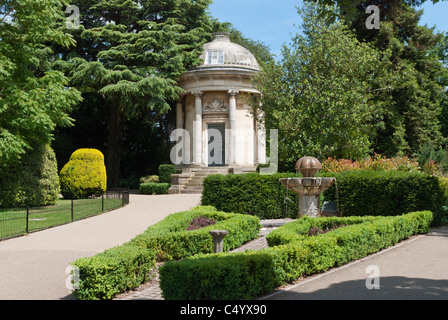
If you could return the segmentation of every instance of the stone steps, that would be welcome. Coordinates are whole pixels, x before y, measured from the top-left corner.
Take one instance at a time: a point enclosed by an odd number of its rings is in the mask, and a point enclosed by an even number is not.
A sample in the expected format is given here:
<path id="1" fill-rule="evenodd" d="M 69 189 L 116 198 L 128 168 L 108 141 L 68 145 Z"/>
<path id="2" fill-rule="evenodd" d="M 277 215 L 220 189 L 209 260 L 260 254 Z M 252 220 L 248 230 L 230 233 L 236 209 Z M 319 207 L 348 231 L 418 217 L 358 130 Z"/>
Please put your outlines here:
<path id="1" fill-rule="evenodd" d="M 203 190 L 202 188 L 198 189 L 194 188 L 184 188 L 181 193 L 186 194 L 201 194 Z"/>
<path id="2" fill-rule="evenodd" d="M 185 168 L 180 172 L 173 178 L 175 182 L 170 189 L 169 193 L 202 193 L 203 189 L 203 179 L 209 175 L 218 174 L 225 175 L 229 173 L 239 173 L 255 171 L 255 167 L 251 168 L 221 167 L 192 167 L 190 168 Z"/>
<path id="3" fill-rule="evenodd" d="M 214 174 L 226 174 L 230 171 L 227 169 L 205 168 L 198 168 L 197 170 L 193 171 L 193 175 L 183 187 L 181 192 L 184 193 L 202 193 L 203 189 L 203 179 L 209 175 Z"/>

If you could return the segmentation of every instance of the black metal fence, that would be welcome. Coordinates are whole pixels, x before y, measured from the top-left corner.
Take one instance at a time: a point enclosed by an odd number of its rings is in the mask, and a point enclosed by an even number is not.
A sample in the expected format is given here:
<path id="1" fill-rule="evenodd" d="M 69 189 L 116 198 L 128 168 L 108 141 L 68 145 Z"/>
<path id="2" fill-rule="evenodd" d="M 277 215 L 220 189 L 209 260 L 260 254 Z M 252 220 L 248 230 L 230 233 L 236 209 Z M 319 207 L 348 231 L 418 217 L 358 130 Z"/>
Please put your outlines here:
<path id="1" fill-rule="evenodd" d="M 25 208 L 0 210 L 0 240 L 6 239 L 26 234 L 35 231 L 72 222 L 125 206 L 129 203 L 129 189 L 110 189 L 102 196 L 97 198 L 73 200 L 59 200 L 56 205 L 41 207 L 31 207 Z"/>

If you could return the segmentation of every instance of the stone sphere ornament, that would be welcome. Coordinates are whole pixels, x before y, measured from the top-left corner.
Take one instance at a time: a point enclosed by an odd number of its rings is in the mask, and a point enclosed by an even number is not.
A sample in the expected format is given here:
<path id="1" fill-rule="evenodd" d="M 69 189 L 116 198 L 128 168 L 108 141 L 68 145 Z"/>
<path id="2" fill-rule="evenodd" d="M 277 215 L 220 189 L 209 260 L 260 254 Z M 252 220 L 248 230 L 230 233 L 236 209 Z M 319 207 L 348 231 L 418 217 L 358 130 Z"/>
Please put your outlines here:
<path id="1" fill-rule="evenodd" d="M 295 167 L 296 171 L 299 171 L 303 176 L 304 177 L 313 177 L 322 167 L 321 163 L 317 158 L 309 156 L 307 156 L 300 158 L 296 163 Z"/>

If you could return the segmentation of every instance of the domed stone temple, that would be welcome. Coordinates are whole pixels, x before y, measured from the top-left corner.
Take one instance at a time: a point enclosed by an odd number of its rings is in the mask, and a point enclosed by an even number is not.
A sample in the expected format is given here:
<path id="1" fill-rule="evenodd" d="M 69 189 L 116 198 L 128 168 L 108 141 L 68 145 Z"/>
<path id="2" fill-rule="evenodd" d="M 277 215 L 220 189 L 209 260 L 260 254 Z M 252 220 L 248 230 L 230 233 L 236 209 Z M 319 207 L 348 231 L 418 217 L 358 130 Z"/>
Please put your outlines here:
<path id="1" fill-rule="evenodd" d="M 179 86 L 184 89 L 184 93 L 180 96 L 176 106 L 176 145 L 172 150 L 171 159 L 177 165 L 178 173 L 172 176 L 172 186 L 169 193 L 188 193 L 201 192 L 201 186 L 202 178 L 208 174 L 215 173 L 237 173 L 255 171 L 258 164 L 266 162 L 265 136 L 264 131 L 253 115 L 253 109 L 249 101 L 251 95 L 261 94 L 251 85 L 251 78 L 259 69 L 259 65 L 253 54 L 243 47 L 231 42 L 228 33 L 215 33 L 213 41 L 205 44 L 203 52 L 200 57 L 203 61 L 201 65 L 191 69 L 181 76 L 178 82 Z"/>

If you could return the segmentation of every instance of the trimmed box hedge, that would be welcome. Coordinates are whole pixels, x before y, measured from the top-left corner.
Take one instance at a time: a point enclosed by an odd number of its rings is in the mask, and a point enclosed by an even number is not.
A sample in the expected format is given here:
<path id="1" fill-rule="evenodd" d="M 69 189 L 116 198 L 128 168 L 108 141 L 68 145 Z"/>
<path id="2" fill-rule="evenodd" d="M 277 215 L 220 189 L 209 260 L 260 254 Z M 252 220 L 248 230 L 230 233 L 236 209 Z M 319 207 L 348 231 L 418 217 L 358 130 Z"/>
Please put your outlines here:
<path id="1" fill-rule="evenodd" d="M 155 267 L 155 251 L 150 249 L 127 245 L 123 245 L 110 249 L 91 257 L 82 258 L 77 260 L 73 263 L 74 267 L 78 269 L 78 288 L 72 293 L 80 300 L 103 300 L 112 299 L 115 295 L 137 287 L 149 280 L 149 273 L 151 269 Z"/>
<path id="2" fill-rule="evenodd" d="M 224 239 L 223 246 L 223 250 L 226 251 L 239 247 L 243 244 L 257 237 L 259 230 L 261 226 L 257 217 L 219 211 L 210 206 L 200 206 L 190 210 L 173 214 L 156 224 L 151 226 L 144 232 L 130 241 L 130 244 L 155 250 L 158 261 L 180 259 L 200 253 L 213 253 L 213 239 L 209 233 L 210 230 L 226 230 L 229 232 Z M 195 230 L 186 230 L 191 220 L 199 216 L 203 216 L 216 221 L 214 225 Z"/>
<path id="3" fill-rule="evenodd" d="M 434 219 L 433 223 L 437 225 L 441 223 L 444 217 L 443 208 L 448 202 L 445 187 L 438 177 L 433 176 L 420 172 L 388 171 L 360 170 L 342 172 L 337 174 L 327 173 L 321 173 L 321 176 L 334 176 L 336 179 L 338 194 L 339 211 L 342 216 L 384 215 L 388 216 L 399 215 L 408 212 L 424 210 L 432 211 L 434 215 Z M 336 188 L 333 186 L 322 195 L 325 200 L 336 201 Z"/>
<path id="4" fill-rule="evenodd" d="M 338 199 L 339 211 L 343 216 L 363 215 L 399 215 L 413 211 L 428 210 L 434 212 L 434 224 L 440 224 L 445 215 L 442 210 L 448 203 L 447 188 L 448 184 L 441 182 L 440 178 L 420 172 L 357 170 L 338 173 L 328 173 L 320 172 L 318 176 L 335 177 L 338 190 L 338 197 L 336 197 L 336 186 L 332 187 L 321 194 L 322 201 L 334 201 Z M 292 192 L 288 192 L 279 181 L 279 178 L 300 177 L 300 174 L 289 173 L 269 175 L 260 175 L 256 173 L 228 175 L 212 175 L 205 178 L 203 184 L 202 204 L 213 206 L 222 211 L 255 215 L 263 219 L 269 219 L 283 217 L 297 218 L 297 196 Z"/>
<path id="5" fill-rule="evenodd" d="M 171 178 L 171 174 L 175 174 L 176 173 L 176 169 L 174 164 L 162 164 L 158 166 L 159 182 L 163 183 L 167 183 L 171 184 L 172 180 Z"/>
<path id="6" fill-rule="evenodd" d="M 244 214 L 248 214 L 257 216 L 261 219 L 270 219 L 284 217 L 297 218 L 297 195 L 283 187 L 279 181 L 280 178 L 297 177 L 302 176 L 299 174 L 295 175 L 291 173 L 287 173 L 270 175 L 261 175 L 257 173 L 247 173 L 245 174 L 209 175 L 203 181 L 203 185 L 202 204 L 215 207 L 219 210 Z"/>
<path id="7" fill-rule="evenodd" d="M 250 299 L 258 295 L 270 292 L 280 285 L 293 281 L 302 276 L 318 273 L 368 255 L 393 245 L 415 234 L 428 232 L 433 217 L 431 211 L 422 211 L 394 217 L 304 218 L 278 228 L 270 238 L 270 242 L 276 237 L 278 242 L 283 244 L 260 250 L 233 253 L 203 254 L 179 261 L 167 261 L 160 269 L 160 284 L 165 300 L 206 300 L 225 299 L 231 300 Z M 304 231 L 311 225 L 322 227 L 331 223 L 341 224 L 350 223 L 350 225 L 320 235 L 309 237 Z"/>
<path id="8" fill-rule="evenodd" d="M 170 187 L 170 183 L 157 183 L 151 182 L 149 183 L 142 183 L 139 185 L 139 189 L 140 193 L 145 194 L 168 194 L 168 191 Z"/>
<path id="9" fill-rule="evenodd" d="M 185 258 L 200 253 L 213 253 L 213 239 L 208 230 L 216 229 L 227 230 L 228 234 L 224 239 L 224 251 L 239 247 L 243 244 L 257 237 L 260 227 L 259 221 L 257 217 L 218 211 L 212 207 L 203 206 L 194 208 L 192 210 L 171 214 L 161 221 L 151 226 L 144 232 L 123 245 L 112 248 L 93 256 L 79 259 L 72 263 L 74 267 L 79 269 L 79 288 L 74 291 L 74 295 L 81 300 L 91 300 L 110 299 L 117 294 L 137 287 L 148 280 L 150 270 L 155 267 L 156 261 L 160 261 Z M 204 216 L 216 220 L 216 224 L 196 230 L 186 230 L 191 220 L 199 216 Z"/>

